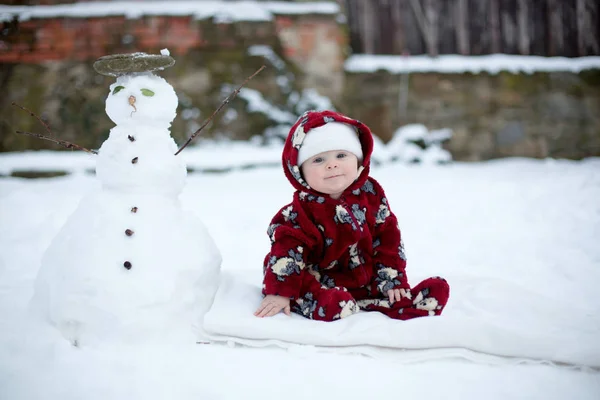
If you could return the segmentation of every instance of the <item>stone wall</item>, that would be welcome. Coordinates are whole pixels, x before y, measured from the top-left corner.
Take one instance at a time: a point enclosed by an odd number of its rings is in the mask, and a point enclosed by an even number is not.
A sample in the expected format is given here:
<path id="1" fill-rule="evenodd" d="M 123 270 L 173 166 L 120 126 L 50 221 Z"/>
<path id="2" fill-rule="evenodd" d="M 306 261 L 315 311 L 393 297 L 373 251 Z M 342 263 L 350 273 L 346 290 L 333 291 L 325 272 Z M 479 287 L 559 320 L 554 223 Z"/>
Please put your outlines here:
<path id="1" fill-rule="evenodd" d="M 140 51 L 157 54 L 162 48 L 168 48 L 176 61 L 175 66 L 160 73 L 175 89 L 179 97 L 178 117 L 173 124 L 172 132 L 177 141 L 183 141 L 213 112 L 232 89 L 224 86 L 238 84 L 264 64 L 268 67 L 245 87 L 259 91 L 268 103 L 294 114 L 298 111 L 290 103 L 290 97 L 302 92 L 305 87 L 319 87 L 320 93 L 336 100 L 342 91 L 344 51 L 348 42 L 343 28 L 332 14 L 297 14 L 293 15 L 275 15 L 271 21 L 239 21 L 235 23 L 222 23 L 214 19 L 197 20 L 187 16 L 148 16 L 132 19 L 119 16 L 96 18 L 46 18 L 7 22 L 0 40 L 0 87 L 5 95 L 0 98 L 0 151 L 31 149 L 60 148 L 53 144 L 29 137 L 16 135 L 15 130 L 45 133 L 36 119 L 10 105 L 13 101 L 41 115 L 50 122 L 53 132 L 64 140 L 73 141 L 83 146 L 97 148 L 113 125 L 104 112 L 104 101 L 113 78 L 100 76 L 92 68 L 93 62 L 102 55 Z M 203 132 L 204 136 L 217 136 L 226 132 L 243 139 L 262 134 L 265 129 L 278 123 L 264 114 L 248 112 L 245 102 L 238 97 L 229 107 L 237 118 L 224 121 L 222 113 Z M 249 52 L 252 46 L 263 46 L 273 52 L 271 58 Z"/>
<path id="2" fill-rule="evenodd" d="M 347 42 L 345 27 L 337 23 L 335 15 L 302 15 L 276 15 L 272 21 L 219 23 L 212 19 L 196 20 L 190 17 L 169 17 L 157 16 L 128 19 L 121 17 L 91 18 L 47 18 L 5 23 L 0 43 L 0 87 L 4 95 L 0 97 L 0 151 L 49 148 L 58 149 L 57 145 L 13 133 L 17 130 L 45 133 L 43 127 L 32 117 L 10 105 L 13 101 L 28 107 L 48 120 L 54 133 L 63 139 L 94 149 L 100 145 L 113 125 L 104 112 L 104 100 L 114 79 L 98 75 L 92 68 L 93 61 L 102 55 L 138 51 L 155 53 L 167 46 L 176 60 L 175 66 L 160 73 L 175 88 L 181 103 L 172 130 L 175 139 L 181 143 L 216 108 L 230 91 L 225 84 L 240 83 L 264 63 L 269 67 L 246 86 L 261 93 L 266 102 L 293 117 L 312 105 L 296 100 L 304 88 L 314 88 L 332 100 L 337 109 L 366 123 L 386 142 L 397 127 L 410 123 L 422 123 L 430 129 L 451 128 L 455 133 L 446 146 L 456 160 L 480 160 L 509 156 L 581 158 L 600 155 L 600 70 L 592 70 L 579 73 L 491 74 L 452 74 L 416 73 L 401 75 L 380 71 L 373 73 L 344 73 L 343 66 Z M 203 131 L 203 136 L 227 135 L 244 140 L 274 127 L 285 133 L 287 121 L 278 120 L 267 112 L 248 111 L 247 102 L 238 98 Z M 272 50 L 280 64 L 248 51 L 255 44 Z"/>
<path id="3" fill-rule="evenodd" d="M 485 73 L 469 74 L 412 73 L 408 75 L 399 75 L 381 71 L 370 74 L 346 74 L 343 108 L 348 113 L 368 124 L 385 141 L 389 140 L 396 127 L 409 123 L 422 123 L 431 129 L 440 128 L 450 128 L 455 132 L 446 146 L 457 160 L 481 160 L 510 156 L 520 156 L 540 158 L 551 157 L 576 159 L 591 156 L 600 156 L 600 70 L 588 70 L 578 74 L 565 72 L 518 74 L 504 72 L 494 75 Z M 399 104 L 407 104 L 404 109 Z"/>
<path id="4" fill-rule="evenodd" d="M 75 61 L 90 62 L 104 55 L 139 51 L 156 52 L 166 47 L 179 59 L 194 50 L 217 51 L 223 49 L 237 48 L 260 44 L 276 46 L 284 55 L 296 64 L 304 73 L 304 82 L 308 85 L 318 85 L 326 95 L 336 97 L 341 89 L 344 54 L 347 44 L 346 32 L 336 21 L 336 15 L 318 14 L 296 14 L 292 15 L 275 15 L 273 21 L 240 21 L 236 23 L 220 23 L 212 19 L 197 20 L 189 16 L 145 16 L 135 19 L 130 19 L 123 16 L 110 16 L 99 18 L 50 18 L 5 22 L 3 34 L 0 38 L 0 64 L 37 64 L 49 61 Z"/>

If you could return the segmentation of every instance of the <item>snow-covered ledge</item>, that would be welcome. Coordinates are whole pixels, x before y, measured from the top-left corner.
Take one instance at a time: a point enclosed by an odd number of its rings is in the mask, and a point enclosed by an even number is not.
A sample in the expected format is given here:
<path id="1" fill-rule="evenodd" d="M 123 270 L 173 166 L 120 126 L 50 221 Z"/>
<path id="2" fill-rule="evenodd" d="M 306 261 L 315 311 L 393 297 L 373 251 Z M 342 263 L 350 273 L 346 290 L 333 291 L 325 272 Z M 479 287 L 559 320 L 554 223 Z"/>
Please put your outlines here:
<path id="1" fill-rule="evenodd" d="M 498 54 L 478 56 L 445 55 L 434 57 L 422 55 L 410 56 L 371 55 L 365 54 L 357 54 L 348 58 L 345 63 L 345 71 L 353 73 L 367 73 L 382 70 L 395 74 L 420 72 L 451 73 L 477 73 L 486 72 L 492 74 L 496 74 L 503 70 L 514 73 L 524 73 L 565 71 L 577 73 L 583 70 L 594 69 L 600 69 L 600 56 L 595 56 L 575 58 L 555 57 L 525 56 Z"/>
<path id="2" fill-rule="evenodd" d="M 391 140 L 397 127 L 408 124 L 423 124 L 430 130 L 449 128 L 453 131 L 452 139 L 445 145 L 455 160 L 482 160 L 509 156 L 571 158 L 575 159 L 599 155 L 600 143 L 600 118 L 598 112 L 600 101 L 600 56 L 573 58 L 503 55 L 473 56 L 444 55 L 439 57 L 419 56 L 378 56 L 361 54 L 352 56 L 345 61 L 344 111 L 368 124 L 374 132 L 386 142 Z"/>
<path id="3" fill-rule="evenodd" d="M 277 1 L 258 2 L 254 1 L 238 1 L 234 2 L 214 1 L 180 1 L 146 2 L 116 1 L 100 1 L 98 2 L 86 2 L 45 6 L 0 6 L 0 21 L 9 21 L 15 16 L 22 20 L 45 18 L 82 18 L 116 16 L 124 16 L 128 18 L 139 18 L 143 16 L 192 16 L 196 19 L 219 18 L 219 22 L 250 21 L 269 21 L 273 19 L 273 15 L 286 15 L 315 14 L 334 15 L 340 12 L 339 5 L 333 1 L 329 2 L 314 2 L 292 3 Z"/>

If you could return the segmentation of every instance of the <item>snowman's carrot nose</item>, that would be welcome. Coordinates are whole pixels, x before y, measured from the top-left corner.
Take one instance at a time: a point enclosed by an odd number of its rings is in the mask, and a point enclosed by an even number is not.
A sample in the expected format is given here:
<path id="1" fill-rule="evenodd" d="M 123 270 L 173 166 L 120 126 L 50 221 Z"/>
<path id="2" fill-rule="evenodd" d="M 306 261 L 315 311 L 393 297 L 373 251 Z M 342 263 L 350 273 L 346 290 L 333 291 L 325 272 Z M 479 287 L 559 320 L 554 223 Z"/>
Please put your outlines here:
<path id="1" fill-rule="evenodd" d="M 136 98 L 136 97 L 132 95 L 128 98 L 129 105 L 131 105 L 134 109 L 131 114 L 131 115 L 138 110 L 137 109 L 135 106 Z"/>

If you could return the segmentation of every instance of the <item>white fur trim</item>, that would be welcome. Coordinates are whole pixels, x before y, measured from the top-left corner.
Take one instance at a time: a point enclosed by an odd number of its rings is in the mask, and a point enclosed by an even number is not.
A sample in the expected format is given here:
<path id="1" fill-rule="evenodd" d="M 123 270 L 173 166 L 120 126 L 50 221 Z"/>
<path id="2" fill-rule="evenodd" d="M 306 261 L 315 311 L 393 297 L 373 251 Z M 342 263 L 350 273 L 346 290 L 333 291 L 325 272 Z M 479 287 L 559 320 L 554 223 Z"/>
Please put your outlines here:
<path id="1" fill-rule="evenodd" d="M 306 135 L 301 144 L 298 154 L 297 164 L 300 165 L 305 161 L 317 154 L 328 151 L 337 150 L 343 150 L 354 154 L 361 162 L 363 157 L 362 147 L 355 128 L 348 124 L 337 122 L 329 122 L 319 127 L 311 129 Z"/>

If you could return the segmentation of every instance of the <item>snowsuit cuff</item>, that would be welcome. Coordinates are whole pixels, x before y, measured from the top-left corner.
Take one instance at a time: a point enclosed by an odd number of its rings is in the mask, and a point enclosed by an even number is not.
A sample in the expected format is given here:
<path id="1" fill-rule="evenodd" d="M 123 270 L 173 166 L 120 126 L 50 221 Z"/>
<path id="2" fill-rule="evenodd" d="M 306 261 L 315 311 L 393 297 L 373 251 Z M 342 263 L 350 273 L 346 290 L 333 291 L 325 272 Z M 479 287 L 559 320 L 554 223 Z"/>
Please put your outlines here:
<path id="1" fill-rule="evenodd" d="M 292 300 L 299 298 L 299 288 L 290 287 L 288 284 L 283 284 L 281 285 L 269 285 L 262 290 L 263 296 L 272 295 L 280 296 L 288 298 Z"/>

